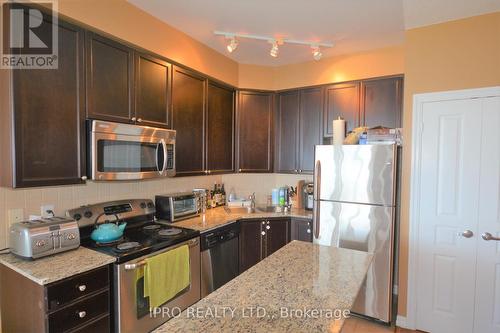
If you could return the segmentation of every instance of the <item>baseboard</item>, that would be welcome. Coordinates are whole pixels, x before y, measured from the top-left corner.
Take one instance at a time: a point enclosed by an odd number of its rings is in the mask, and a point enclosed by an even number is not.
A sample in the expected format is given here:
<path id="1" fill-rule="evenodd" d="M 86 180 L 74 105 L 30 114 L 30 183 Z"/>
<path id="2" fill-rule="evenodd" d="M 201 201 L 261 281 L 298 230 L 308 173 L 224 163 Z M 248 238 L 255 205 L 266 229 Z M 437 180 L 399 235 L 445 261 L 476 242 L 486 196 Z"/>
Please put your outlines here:
<path id="1" fill-rule="evenodd" d="M 396 326 L 407 329 L 413 329 L 410 327 L 408 327 L 406 317 L 398 315 L 396 319 Z"/>

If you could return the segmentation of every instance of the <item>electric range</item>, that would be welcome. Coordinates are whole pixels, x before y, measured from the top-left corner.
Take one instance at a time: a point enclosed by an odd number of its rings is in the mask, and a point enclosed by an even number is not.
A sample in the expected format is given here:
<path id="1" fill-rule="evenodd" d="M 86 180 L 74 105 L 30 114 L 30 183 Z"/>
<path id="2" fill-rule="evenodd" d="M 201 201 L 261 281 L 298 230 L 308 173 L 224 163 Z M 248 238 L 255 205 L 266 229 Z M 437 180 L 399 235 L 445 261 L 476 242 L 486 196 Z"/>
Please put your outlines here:
<path id="1" fill-rule="evenodd" d="M 113 268 L 113 284 L 114 322 L 113 331 L 120 332 L 148 332 L 161 325 L 175 314 L 175 310 L 182 310 L 200 300 L 200 244 L 199 231 L 176 226 L 166 221 L 155 219 L 155 207 L 153 201 L 146 199 L 133 199 L 99 203 L 68 210 L 67 215 L 77 221 L 80 232 L 81 244 L 86 247 L 106 254 L 116 258 Z M 144 297 L 144 286 L 143 269 L 148 263 L 147 259 L 175 249 L 181 246 L 189 246 L 190 285 L 158 308 L 151 308 L 148 297 Z M 127 223 L 122 237 L 116 241 L 105 243 L 98 243 L 92 240 L 90 236 L 97 224 L 106 223 Z M 162 285 L 166 281 L 157 281 Z"/>

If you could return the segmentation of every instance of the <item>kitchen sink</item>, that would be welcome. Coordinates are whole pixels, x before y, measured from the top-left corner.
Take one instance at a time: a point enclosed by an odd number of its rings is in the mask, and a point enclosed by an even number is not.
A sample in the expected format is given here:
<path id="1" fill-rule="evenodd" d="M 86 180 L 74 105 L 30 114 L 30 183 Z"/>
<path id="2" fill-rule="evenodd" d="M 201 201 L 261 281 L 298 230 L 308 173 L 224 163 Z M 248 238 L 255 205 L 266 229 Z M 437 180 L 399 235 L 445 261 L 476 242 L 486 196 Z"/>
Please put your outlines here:
<path id="1" fill-rule="evenodd" d="M 277 209 L 277 207 L 271 206 L 264 206 L 262 207 L 256 207 L 255 211 L 256 210 L 258 212 L 270 213 L 274 213 L 278 212 Z"/>
<path id="2" fill-rule="evenodd" d="M 252 208 L 248 207 L 224 207 L 225 211 L 229 214 L 247 214 L 254 213 L 256 210 Z"/>

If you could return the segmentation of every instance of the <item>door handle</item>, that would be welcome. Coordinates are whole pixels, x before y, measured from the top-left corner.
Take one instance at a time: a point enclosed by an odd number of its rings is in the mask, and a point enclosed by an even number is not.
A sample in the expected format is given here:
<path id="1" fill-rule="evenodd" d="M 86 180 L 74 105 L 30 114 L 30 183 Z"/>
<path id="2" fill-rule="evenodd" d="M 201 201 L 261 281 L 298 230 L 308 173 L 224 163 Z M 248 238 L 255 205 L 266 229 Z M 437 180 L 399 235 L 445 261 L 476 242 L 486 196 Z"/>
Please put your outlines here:
<path id="1" fill-rule="evenodd" d="M 460 233 L 459 232 L 459 236 L 461 236 L 465 238 L 469 238 L 473 237 L 474 233 L 470 230 L 466 230 L 464 231 Z"/>
<path id="2" fill-rule="evenodd" d="M 495 241 L 500 241 L 500 237 L 496 237 L 491 234 L 492 233 L 486 232 L 482 234 L 482 236 L 483 240 L 488 241 L 492 240 Z"/>
<path id="3" fill-rule="evenodd" d="M 319 159 L 316 162 L 314 173 L 314 192 L 315 197 L 313 199 L 313 220 L 314 218 L 313 225 L 313 230 L 315 238 L 319 238 L 320 228 L 320 198 L 321 192 L 320 194 L 321 180 L 321 163 Z"/>

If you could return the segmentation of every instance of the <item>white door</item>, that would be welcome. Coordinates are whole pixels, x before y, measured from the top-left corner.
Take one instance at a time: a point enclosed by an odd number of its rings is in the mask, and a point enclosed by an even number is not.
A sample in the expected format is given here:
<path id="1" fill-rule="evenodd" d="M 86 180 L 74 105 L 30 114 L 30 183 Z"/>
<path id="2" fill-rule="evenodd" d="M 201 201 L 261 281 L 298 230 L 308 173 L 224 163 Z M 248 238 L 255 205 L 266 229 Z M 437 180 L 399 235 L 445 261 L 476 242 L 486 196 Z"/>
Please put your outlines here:
<path id="1" fill-rule="evenodd" d="M 488 232 L 495 237 L 500 237 L 500 116 L 500 97 L 484 98 L 483 105 L 481 156 L 481 164 L 479 188 L 479 220 L 478 235 Z M 474 332 L 481 333 L 500 333 L 500 241 L 496 240 L 487 241 L 478 237 L 477 272 L 476 295 L 475 328 Z"/>
<path id="2" fill-rule="evenodd" d="M 423 132 L 421 137 L 419 227 L 418 234 L 418 254 L 417 329 L 434 333 L 471 333 L 473 329 L 476 270 L 476 251 L 478 239 L 478 203 L 480 163 L 481 124 L 482 103 L 479 99 L 430 102 L 423 104 Z"/>

